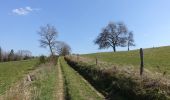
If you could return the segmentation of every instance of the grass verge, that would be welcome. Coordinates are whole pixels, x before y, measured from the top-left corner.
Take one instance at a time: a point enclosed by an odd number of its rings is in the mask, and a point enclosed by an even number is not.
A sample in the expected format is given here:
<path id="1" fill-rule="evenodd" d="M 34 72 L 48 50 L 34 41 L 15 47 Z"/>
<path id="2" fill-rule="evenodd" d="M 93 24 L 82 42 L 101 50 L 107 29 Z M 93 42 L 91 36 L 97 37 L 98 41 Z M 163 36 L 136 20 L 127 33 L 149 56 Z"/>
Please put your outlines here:
<path id="1" fill-rule="evenodd" d="M 78 60 L 73 59 L 73 57 L 65 57 L 65 59 L 69 65 L 75 69 L 100 91 L 109 99 L 120 100 L 147 100 L 169 100 L 170 98 L 170 81 L 162 77 L 154 77 L 149 73 L 145 73 L 142 78 L 139 76 L 139 72 L 136 71 L 131 68 L 122 68 L 114 66 L 113 66 L 109 68 L 103 69 L 99 67 L 94 64 L 88 63 Z M 115 99 L 115 94 L 117 94 L 124 98 Z"/>
<path id="2" fill-rule="evenodd" d="M 63 57 L 61 58 L 60 59 L 61 66 L 65 80 L 66 92 L 66 99 L 73 100 L 103 100 L 103 97 L 101 97 L 98 95 L 97 94 L 95 90 L 94 92 L 94 90 L 90 88 L 89 84 L 84 81 L 83 78 L 84 77 L 81 77 L 75 70 L 70 67 L 69 66 L 65 61 Z"/>
<path id="3" fill-rule="evenodd" d="M 31 70 L 33 69 L 37 66 L 35 66 L 37 62 L 37 60 L 35 59 L 31 59 L 33 60 L 16 61 L 6 62 L 0 63 L 0 95 L 4 94 L 6 90 L 8 90 L 12 84 L 13 84 L 18 80 L 22 78 L 24 74 L 28 73 L 30 69 Z"/>
<path id="4" fill-rule="evenodd" d="M 32 96 L 32 99 L 35 100 L 54 100 L 56 99 L 55 94 L 56 88 L 55 88 L 57 84 L 58 80 L 57 77 L 58 79 L 57 74 L 57 67 L 54 65 L 49 63 L 47 64 L 46 64 L 42 66 L 43 68 L 35 74 L 36 76 L 36 80 L 34 81 L 33 82 L 31 86 L 32 90 L 31 92 Z"/>

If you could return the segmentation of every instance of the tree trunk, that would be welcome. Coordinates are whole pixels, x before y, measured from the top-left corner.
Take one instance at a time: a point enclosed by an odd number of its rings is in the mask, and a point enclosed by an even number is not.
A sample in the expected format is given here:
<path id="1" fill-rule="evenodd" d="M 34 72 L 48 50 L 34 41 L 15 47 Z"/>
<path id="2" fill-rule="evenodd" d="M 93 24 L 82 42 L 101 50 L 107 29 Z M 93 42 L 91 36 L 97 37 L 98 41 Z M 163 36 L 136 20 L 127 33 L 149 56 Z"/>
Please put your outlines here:
<path id="1" fill-rule="evenodd" d="M 113 51 L 116 52 L 116 46 L 113 46 Z"/>
<path id="2" fill-rule="evenodd" d="M 128 52 L 129 50 L 129 44 L 128 46 Z"/>
<path id="3" fill-rule="evenodd" d="M 53 53 L 52 48 L 49 44 L 50 51 L 52 56 L 53 56 Z"/>

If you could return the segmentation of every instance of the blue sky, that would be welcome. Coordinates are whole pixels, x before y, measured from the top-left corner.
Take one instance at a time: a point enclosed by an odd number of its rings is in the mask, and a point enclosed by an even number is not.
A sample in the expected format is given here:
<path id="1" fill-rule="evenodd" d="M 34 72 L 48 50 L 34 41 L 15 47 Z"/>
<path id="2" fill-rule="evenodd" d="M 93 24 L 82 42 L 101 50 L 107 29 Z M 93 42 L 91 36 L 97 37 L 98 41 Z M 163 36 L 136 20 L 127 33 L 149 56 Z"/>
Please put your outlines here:
<path id="1" fill-rule="evenodd" d="M 98 46 L 94 45 L 93 41 L 98 35 L 101 31 L 101 29 L 107 25 L 111 21 L 116 22 L 123 21 L 128 27 L 128 28 L 134 32 L 134 37 L 136 46 L 131 49 L 146 48 L 156 46 L 165 46 L 170 44 L 170 0 L 1 0 L 0 5 L 0 45 L 4 50 L 8 50 L 13 49 L 16 51 L 21 49 L 28 50 L 32 51 L 33 55 L 48 54 L 50 50 L 44 49 L 39 47 L 39 37 L 37 33 L 39 27 L 46 24 L 50 24 L 54 25 L 57 29 L 59 33 L 58 40 L 67 42 L 72 48 L 72 53 L 88 53 L 97 52 L 110 51 L 113 49 L 103 50 L 98 50 Z M 127 50 L 127 48 L 118 48 L 118 50 Z"/>

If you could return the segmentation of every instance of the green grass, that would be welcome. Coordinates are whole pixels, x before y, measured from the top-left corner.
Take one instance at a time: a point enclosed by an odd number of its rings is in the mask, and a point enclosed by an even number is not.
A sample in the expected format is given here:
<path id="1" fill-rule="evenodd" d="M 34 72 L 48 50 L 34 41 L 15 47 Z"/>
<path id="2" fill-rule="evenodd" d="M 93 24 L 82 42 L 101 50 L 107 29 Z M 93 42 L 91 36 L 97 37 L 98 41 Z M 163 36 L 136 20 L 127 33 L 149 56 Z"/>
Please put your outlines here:
<path id="1" fill-rule="evenodd" d="M 63 73 L 65 80 L 66 90 L 68 94 L 68 98 L 72 100 L 101 100 L 103 99 L 99 96 L 98 96 L 96 92 L 90 88 L 89 84 L 87 83 L 83 80 L 82 81 L 82 77 L 75 71 L 65 62 L 64 58 L 60 58 L 60 61 Z"/>
<path id="2" fill-rule="evenodd" d="M 35 74 L 37 78 L 34 82 L 33 80 L 32 89 L 33 89 L 32 92 L 32 99 L 35 100 L 55 100 L 55 93 L 54 95 L 56 88 L 55 88 L 57 84 L 57 69 L 55 65 L 51 64 L 46 64 L 41 66 L 43 66 L 43 67 L 40 71 Z"/>
<path id="3" fill-rule="evenodd" d="M 37 61 L 36 59 L 34 59 L 30 60 L 18 61 L 6 62 L 0 63 L 0 94 L 2 94 L 8 89 L 9 89 L 10 86 L 18 80 L 22 78 L 24 74 L 25 74 L 30 70 L 34 68 L 35 68 L 35 63 L 36 65 Z"/>
<path id="4" fill-rule="evenodd" d="M 165 79 L 162 75 L 159 77 L 155 77 L 157 76 L 156 74 L 152 75 L 151 73 L 145 73 L 142 78 L 137 71 L 132 68 L 118 67 L 109 67 L 107 63 L 103 64 L 99 64 L 102 66 L 106 66 L 106 69 L 100 68 L 100 66 L 87 62 L 86 59 L 81 58 L 79 61 L 72 56 L 68 56 L 64 58 L 70 66 L 71 66 L 83 76 L 98 89 L 102 93 L 110 100 L 115 99 L 115 95 L 123 98 L 118 98 L 121 100 L 145 100 L 146 98 L 149 100 L 169 100 L 170 87 L 168 79 Z"/>
<path id="5" fill-rule="evenodd" d="M 154 48 L 144 49 L 144 64 L 145 68 L 156 71 L 163 73 L 161 72 L 167 71 L 169 75 L 170 73 L 170 46 L 166 46 L 168 47 L 164 47 Z M 134 66 L 137 68 L 139 68 L 140 64 L 139 50 L 135 50 L 127 52 L 129 51 L 115 52 L 117 53 L 111 52 L 105 52 L 101 53 L 87 54 L 81 56 L 86 57 L 94 59 L 95 59 L 97 56 L 99 60 L 102 61 L 113 64 L 121 66 L 133 65 Z"/>

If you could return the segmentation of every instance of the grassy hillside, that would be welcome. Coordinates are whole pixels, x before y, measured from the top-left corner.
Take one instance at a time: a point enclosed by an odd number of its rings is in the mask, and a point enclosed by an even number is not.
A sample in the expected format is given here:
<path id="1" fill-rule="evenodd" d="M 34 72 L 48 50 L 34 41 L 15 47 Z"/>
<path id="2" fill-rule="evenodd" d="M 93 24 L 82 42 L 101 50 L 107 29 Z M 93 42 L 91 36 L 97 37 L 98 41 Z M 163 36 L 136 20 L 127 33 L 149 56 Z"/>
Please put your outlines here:
<path id="1" fill-rule="evenodd" d="M 168 47 L 164 47 L 154 48 L 144 49 L 144 62 L 145 68 L 146 68 L 157 71 L 162 72 L 167 71 L 169 75 L 170 73 L 170 46 L 166 46 Z M 100 61 L 102 61 L 110 63 L 117 65 L 123 66 L 132 65 L 139 68 L 140 64 L 139 50 L 135 50 L 127 52 L 129 51 L 115 52 L 117 53 L 112 52 L 98 53 L 82 55 L 82 56 L 94 59 L 97 57 Z"/>
<path id="2" fill-rule="evenodd" d="M 38 60 L 33 59 L 35 60 L 16 61 L 12 62 L 8 62 L 0 63 L 0 94 L 2 94 L 5 90 L 9 88 L 9 86 L 15 82 L 23 76 L 24 74 L 25 73 L 34 68 L 37 61 Z"/>

